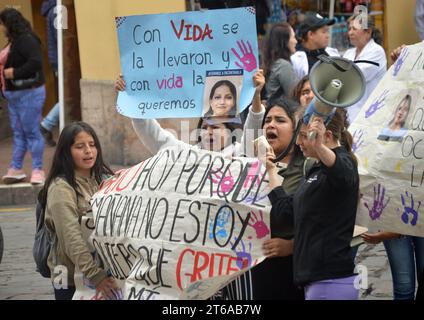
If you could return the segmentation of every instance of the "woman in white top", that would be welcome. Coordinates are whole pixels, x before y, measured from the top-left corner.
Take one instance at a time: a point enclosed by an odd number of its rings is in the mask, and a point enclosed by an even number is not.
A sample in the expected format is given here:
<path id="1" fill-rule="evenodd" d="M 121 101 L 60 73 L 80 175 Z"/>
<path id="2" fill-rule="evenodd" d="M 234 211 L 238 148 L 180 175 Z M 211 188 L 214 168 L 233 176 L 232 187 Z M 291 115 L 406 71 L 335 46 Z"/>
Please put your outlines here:
<path id="1" fill-rule="evenodd" d="M 248 131 L 242 130 L 242 125 L 239 117 L 204 117 L 199 119 L 196 136 L 197 142 L 195 147 L 211 151 L 220 152 L 226 157 L 249 156 L 253 156 L 253 141 L 257 136 L 261 126 L 264 110 L 263 108 L 259 113 L 250 112 L 244 126 L 250 129 Z M 172 146 L 177 146 L 181 148 L 194 147 L 189 143 L 192 141 L 181 141 L 169 131 L 165 129 L 154 119 L 137 119 L 133 118 L 132 124 L 139 139 L 152 154 L 156 154 L 161 149 Z M 124 91 L 126 86 L 125 82 L 121 74 L 115 81 L 115 90 L 120 91 Z M 261 105 L 260 96 L 260 87 L 259 93 L 257 89 L 252 103 Z M 263 77 L 263 71 L 260 69 L 255 73 L 254 78 Z M 241 143 L 237 142 L 237 138 L 241 135 Z"/>
<path id="2" fill-rule="evenodd" d="M 347 109 L 348 111 L 349 122 L 352 123 L 359 113 L 359 112 L 379 82 L 385 75 L 387 67 L 387 61 L 384 49 L 380 44 L 382 40 L 380 31 L 376 29 L 374 23 L 369 18 L 366 30 L 361 24 L 357 14 L 348 18 L 349 28 L 348 34 L 350 42 L 354 47 L 346 51 L 343 57 L 356 62 L 358 67 L 360 68 L 365 78 L 366 82 L 365 94 L 357 103 Z"/>

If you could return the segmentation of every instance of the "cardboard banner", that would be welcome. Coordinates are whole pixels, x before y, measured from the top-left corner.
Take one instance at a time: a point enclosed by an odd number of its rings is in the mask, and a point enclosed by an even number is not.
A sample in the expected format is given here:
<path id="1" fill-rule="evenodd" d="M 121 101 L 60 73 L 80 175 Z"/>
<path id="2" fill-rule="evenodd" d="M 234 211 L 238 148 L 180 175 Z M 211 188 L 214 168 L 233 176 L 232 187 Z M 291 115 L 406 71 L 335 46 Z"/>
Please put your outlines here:
<path id="1" fill-rule="evenodd" d="M 208 94 L 214 83 L 206 82 L 207 75 L 215 74 L 214 81 L 237 77 L 233 86 L 236 92 L 232 92 L 234 108 L 239 113 L 249 105 L 254 95 L 253 75 L 259 66 L 255 16 L 255 9 L 251 7 L 243 8 L 162 14 L 116 17 L 116 23 L 120 52 L 121 69 L 126 83 L 126 91 L 118 94 L 117 109 L 122 115 L 133 118 L 179 118 L 200 117 L 210 106 L 204 104 L 204 96 Z"/>
<path id="2" fill-rule="evenodd" d="M 94 223 L 90 242 L 115 278 L 121 281 L 123 299 L 207 299 L 237 276 L 263 260 L 262 242 L 270 238 L 270 204 L 267 196 L 269 191 L 265 169 L 257 159 L 249 158 L 225 159 L 222 154 L 193 148 L 179 149 L 175 147 L 161 150 L 158 154 L 106 181 L 91 200 Z M 75 299 L 96 299 L 95 292 L 79 277 Z"/>
<path id="3" fill-rule="evenodd" d="M 401 234 L 420 236 L 424 236 L 424 217 L 421 216 L 424 210 L 421 205 L 424 198 L 423 182 L 424 178 L 424 81 L 424 43 L 419 43 L 405 48 L 396 63 L 391 67 L 365 104 L 349 129 L 354 138 L 354 151 L 359 159 L 360 187 L 361 196 L 357 219 L 357 223 L 368 227 L 374 231 L 381 230 L 397 232 Z"/>

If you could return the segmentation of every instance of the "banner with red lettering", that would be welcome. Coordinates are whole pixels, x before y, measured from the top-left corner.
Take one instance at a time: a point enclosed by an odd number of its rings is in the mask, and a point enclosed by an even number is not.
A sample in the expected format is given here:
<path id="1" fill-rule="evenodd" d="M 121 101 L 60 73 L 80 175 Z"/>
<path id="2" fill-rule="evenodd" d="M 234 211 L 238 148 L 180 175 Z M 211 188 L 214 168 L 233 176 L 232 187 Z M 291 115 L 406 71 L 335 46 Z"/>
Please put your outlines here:
<path id="1" fill-rule="evenodd" d="M 263 260 L 262 242 L 270 238 L 270 204 L 267 196 L 269 191 L 265 169 L 256 158 L 241 158 L 225 159 L 222 154 L 193 148 L 179 149 L 175 147 L 161 150 L 158 154 L 106 181 L 92 199 L 94 223 L 90 242 L 97 253 L 109 268 L 112 275 L 122 283 L 123 299 L 207 299 L 237 276 Z M 90 297 L 79 289 L 75 298 Z"/>

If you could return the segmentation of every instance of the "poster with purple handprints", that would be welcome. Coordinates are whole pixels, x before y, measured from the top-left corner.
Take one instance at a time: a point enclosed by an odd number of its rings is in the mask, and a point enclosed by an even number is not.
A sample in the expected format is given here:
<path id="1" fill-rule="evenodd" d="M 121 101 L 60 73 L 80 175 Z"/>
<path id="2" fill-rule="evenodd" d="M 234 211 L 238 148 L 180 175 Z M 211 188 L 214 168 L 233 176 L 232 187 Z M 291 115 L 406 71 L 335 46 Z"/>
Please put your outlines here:
<path id="1" fill-rule="evenodd" d="M 166 14 L 157 14 L 117 17 L 116 24 L 120 53 L 121 72 L 126 82 L 126 90 L 119 93 L 117 103 L 117 111 L 126 117 L 147 119 L 162 118 L 189 118 L 202 116 L 204 109 L 209 109 L 203 98 L 207 77 L 207 72 L 221 70 L 223 74 L 230 73 L 241 78 L 237 80 L 241 88 L 238 93 L 237 106 L 241 113 L 250 103 L 254 95 L 253 74 L 259 68 L 255 7 L 185 12 Z"/>
<path id="2" fill-rule="evenodd" d="M 267 196 L 269 191 L 265 167 L 256 158 L 241 158 L 225 159 L 222 154 L 193 148 L 170 147 L 137 165 L 121 172 L 103 183 L 91 202 L 94 221 L 91 228 L 90 245 L 105 264 L 111 275 L 120 281 L 122 290 L 115 294 L 121 299 L 138 300 L 191 299 L 207 299 L 234 278 L 261 262 L 264 258 L 262 247 L 263 242 L 270 238 L 270 203 Z M 100 299 L 84 279 L 76 279 L 77 287 L 76 299 Z"/>
<path id="3" fill-rule="evenodd" d="M 364 104 L 358 116 L 349 128 L 353 138 L 353 150 L 358 159 L 358 165 L 360 176 L 360 193 L 357 217 L 357 224 L 367 227 L 372 231 L 385 230 L 409 235 L 424 236 L 424 222 L 422 202 L 424 198 L 424 75 L 424 43 L 419 43 L 404 48 L 396 63 L 392 66 Z"/>

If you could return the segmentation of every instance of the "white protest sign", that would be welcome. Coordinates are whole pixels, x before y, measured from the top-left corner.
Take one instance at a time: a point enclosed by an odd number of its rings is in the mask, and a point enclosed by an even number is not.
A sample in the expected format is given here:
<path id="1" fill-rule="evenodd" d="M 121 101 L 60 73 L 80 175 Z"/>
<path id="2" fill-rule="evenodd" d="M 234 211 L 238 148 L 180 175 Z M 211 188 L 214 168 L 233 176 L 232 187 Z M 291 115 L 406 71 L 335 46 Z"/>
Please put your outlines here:
<path id="1" fill-rule="evenodd" d="M 380 230 L 391 231 L 409 235 L 424 236 L 424 219 L 421 215 L 424 209 L 421 205 L 424 198 L 423 182 L 424 178 L 424 104 L 424 44 L 420 43 L 405 48 L 396 63 L 392 66 L 364 105 L 358 116 L 349 128 L 354 138 L 353 148 L 359 160 L 360 186 L 360 203 L 358 208 L 357 223 L 368 227 L 372 230 Z"/>
<path id="2" fill-rule="evenodd" d="M 106 181 L 91 200 L 95 224 L 91 241 L 98 254 L 108 266 L 114 278 L 122 280 L 123 299 L 205 299 L 209 297 L 237 276 L 263 260 L 262 242 L 270 238 L 270 204 L 267 196 L 269 191 L 265 169 L 257 159 L 249 158 L 225 159 L 222 154 L 191 148 L 174 148 L 162 149 L 158 154 Z"/>

